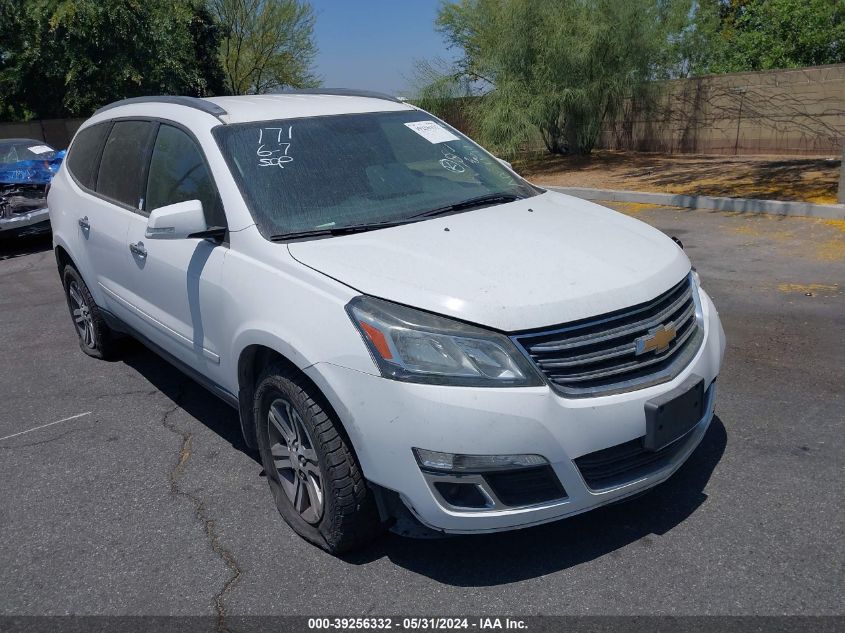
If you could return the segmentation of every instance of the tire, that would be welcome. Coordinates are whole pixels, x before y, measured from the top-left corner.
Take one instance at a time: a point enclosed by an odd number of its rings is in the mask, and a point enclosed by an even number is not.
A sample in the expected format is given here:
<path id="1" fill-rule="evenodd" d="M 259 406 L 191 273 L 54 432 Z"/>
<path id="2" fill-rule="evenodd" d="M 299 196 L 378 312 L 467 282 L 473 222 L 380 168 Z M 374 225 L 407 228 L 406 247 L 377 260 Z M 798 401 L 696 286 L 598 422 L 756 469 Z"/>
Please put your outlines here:
<path id="1" fill-rule="evenodd" d="M 298 535 L 333 554 L 347 552 L 364 546 L 380 533 L 381 527 L 375 502 L 350 443 L 339 423 L 317 389 L 299 373 L 283 364 L 270 364 L 259 379 L 254 398 L 253 415 L 262 463 L 278 511 Z"/>
<path id="2" fill-rule="evenodd" d="M 62 279 L 68 306 L 78 338 L 81 350 L 88 355 L 100 359 L 109 359 L 115 356 L 117 349 L 116 337 L 106 323 L 87 286 L 75 268 L 71 265 L 67 265 L 64 269 Z"/>

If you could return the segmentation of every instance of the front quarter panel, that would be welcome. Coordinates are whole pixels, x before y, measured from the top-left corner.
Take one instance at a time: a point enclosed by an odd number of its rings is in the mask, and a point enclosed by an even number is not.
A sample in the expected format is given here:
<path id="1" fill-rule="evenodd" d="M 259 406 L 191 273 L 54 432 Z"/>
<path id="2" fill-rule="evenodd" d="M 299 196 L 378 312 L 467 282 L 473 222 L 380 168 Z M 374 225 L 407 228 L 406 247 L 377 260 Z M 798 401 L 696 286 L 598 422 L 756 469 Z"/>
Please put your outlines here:
<path id="1" fill-rule="evenodd" d="M 226 355 L 228 386 L 233 393 L 237 392 L 237 366 L 240 355 L 249 345 L 262 345 L 277 351 L 301 369 L 318 362 L 327 362 L 375 375 L 379 372 L 345 310 L 345 306 L 358 292 L 299 263 L 291 257 L 285 244 L 267 242 L 254 226 L 231 234 L 231 248 L 226 258 L 221 286 L 230 290 L 230 300 L 225 302 L 230 329 L 233 333 L 231 351 Z"/>

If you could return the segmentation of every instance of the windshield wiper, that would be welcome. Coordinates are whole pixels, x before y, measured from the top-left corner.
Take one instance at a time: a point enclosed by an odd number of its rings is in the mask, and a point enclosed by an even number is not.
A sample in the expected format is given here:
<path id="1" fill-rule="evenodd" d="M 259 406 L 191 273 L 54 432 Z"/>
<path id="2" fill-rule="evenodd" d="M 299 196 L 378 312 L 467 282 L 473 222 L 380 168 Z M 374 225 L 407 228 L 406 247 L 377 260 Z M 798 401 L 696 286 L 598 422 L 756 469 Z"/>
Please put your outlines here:
<path id="1" fill-rule="evenodd" d="M 449 205 L 433 209 L 420 213 L 412 215 L 405 219 L 337 227 L 314 228 L 314 229 L 277 234 L 273 235 L 268 239 L 272 241 L 283 241 L 310 237 L 333 236 L 345 235 L 407 224 L 410 221 L 444 214 L 456 211 L 465 210 L 475 207 L 500 203 L 505 203 L 523 199 L 523 197 L 513 194 L 487 194 Z"/>
<path id="2" fill-rule="evenodd" d="M 270 236 L 270 241 L 283 241 L 302 238 L 312 237 L 345 235 L 380 229 L 400 225 L 406 223 L 403 221 L 388 221 L 384 222 L 380 222 L 339 227 L 331 227 L 321 228 L 277 234 Z"/>
<path id="3" fill-rule="evenodd" d="M 449 205 L 429 210 L 410 216 L 412 218 L 433 217 L 456 211 L 465 210 L 480 206 L 511 202 L 523 199 L 523 197 L 513 194 L 508 194 L 498 193 L 496 194 L 487 194 Z"/>

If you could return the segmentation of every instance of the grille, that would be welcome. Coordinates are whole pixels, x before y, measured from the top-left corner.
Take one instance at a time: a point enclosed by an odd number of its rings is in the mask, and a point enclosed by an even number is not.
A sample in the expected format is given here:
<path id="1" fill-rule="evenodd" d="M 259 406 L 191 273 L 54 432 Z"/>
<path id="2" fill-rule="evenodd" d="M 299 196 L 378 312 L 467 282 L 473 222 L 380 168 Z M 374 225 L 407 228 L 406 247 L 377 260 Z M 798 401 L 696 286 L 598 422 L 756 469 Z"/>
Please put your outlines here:
<path id="1" fill-rule="evenodd" d="M 515 507 L 540 503 L 566 497 L 566 493 L 550 466 L 521 469 L 517 470 L 485 473 L 484 477 L 490 487 L 502 503 L 507 506 Z"/>
<path id="2" fill-rule="evenodd" d="M 607 488 L 626 483 L 660 469 L 671 460 L 686 443 L 682 441 L 677 441 L 658 451 L 648 452 L 643 448 L 642 437 L 628 442 L 583 456 L 574 460 L 587 485 L 594 490 Z"/>
<path id="3" fill-rule="evenodd" d="M 537 332 L 514 335 L 514 340 L 519 344 L 558 391 L 567 397 L 588 397 L 632 390 L 672 380 L 692 359 L 703 340 L 703 332 L 698 322 L 691 278 L 688 277 L 652 301 L 619 311 Z M 656 334 L 659 345 L 649 348 L 649 335 Z M 676 335 L 669 341 L 659 339 L 673 328 Z"/>
<path id="4" fill-rule="evenodd" d="M 594 490 L 598 490 L 620 485 L 647 475 L 664 467 L 679 453 L 685 449 L 695 428 L 692 428 L 687 435 L 657 451 L 647 451 L 643 445 L 643 437 L 625 443 L 591 453 L 578 458 L 574 461 L 588 487 Z M 712 384 L 705 397 L 705 401 L 710 401 Z"/>

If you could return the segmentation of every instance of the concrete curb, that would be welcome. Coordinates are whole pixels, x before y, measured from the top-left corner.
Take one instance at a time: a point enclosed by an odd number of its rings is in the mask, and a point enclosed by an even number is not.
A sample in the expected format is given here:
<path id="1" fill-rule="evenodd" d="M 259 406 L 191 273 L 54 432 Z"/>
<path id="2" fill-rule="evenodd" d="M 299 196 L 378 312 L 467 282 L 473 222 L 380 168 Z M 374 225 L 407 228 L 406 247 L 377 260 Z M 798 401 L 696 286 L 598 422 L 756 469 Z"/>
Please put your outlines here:
<path id="1" fill-rule="evenodd" d="M 755 214 L 768 214 L 786 216 L 800 216 L 828 219 L 845 220 L 845 205 L 836 204 L 828 205 L 799 202 L 687 195 L 571 187 L 545 187 L 548 189 L 588 200 L 650 204 L 665 206 Z"/>

